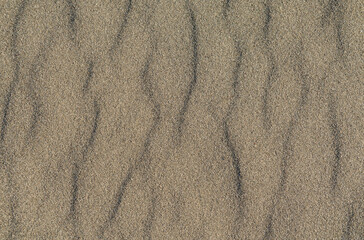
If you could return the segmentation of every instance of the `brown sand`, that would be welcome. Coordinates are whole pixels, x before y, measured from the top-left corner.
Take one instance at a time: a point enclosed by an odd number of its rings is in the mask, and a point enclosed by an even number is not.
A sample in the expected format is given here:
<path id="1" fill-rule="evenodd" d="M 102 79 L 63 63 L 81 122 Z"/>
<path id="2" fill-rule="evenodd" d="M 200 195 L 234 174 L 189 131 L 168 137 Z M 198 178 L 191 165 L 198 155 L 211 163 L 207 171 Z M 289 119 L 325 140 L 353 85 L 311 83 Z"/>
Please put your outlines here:
<path id="1" fill-rule="evenodd" d="M 364 239 L 364 0 L 185 0 L 0 0 L 0 97 L 1 126 L 0 144 L 0 239 L 295 239 Z"/>

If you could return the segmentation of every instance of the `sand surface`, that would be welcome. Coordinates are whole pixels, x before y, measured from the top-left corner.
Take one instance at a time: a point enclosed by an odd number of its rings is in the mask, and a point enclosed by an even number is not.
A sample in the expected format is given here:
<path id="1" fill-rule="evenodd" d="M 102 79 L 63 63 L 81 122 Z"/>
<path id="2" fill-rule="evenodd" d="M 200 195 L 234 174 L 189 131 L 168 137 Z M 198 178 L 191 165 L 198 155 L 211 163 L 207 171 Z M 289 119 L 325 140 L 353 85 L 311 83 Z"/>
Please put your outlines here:
<path id="1" fill-rule="evenodd" d="M 364 0 L 70 0 L 0 0 L 0 239 L 172 239 L 228 239 L 267 240 L 364 239 Z"/>

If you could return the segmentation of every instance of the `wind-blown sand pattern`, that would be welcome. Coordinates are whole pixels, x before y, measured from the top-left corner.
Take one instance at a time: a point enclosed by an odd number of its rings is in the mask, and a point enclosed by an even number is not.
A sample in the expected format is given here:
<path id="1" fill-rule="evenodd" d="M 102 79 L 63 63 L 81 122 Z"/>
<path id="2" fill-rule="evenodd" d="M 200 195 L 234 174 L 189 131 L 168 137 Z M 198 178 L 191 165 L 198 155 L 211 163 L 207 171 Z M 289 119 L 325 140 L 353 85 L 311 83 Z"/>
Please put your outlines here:
<path id="1" fill-rule="evenodd" d="M 364 239 L 364 0 L 216 0 L 211 1 L 169 0 L 0 0 L 0 117 L 0 239 L 309 239 Z"/>

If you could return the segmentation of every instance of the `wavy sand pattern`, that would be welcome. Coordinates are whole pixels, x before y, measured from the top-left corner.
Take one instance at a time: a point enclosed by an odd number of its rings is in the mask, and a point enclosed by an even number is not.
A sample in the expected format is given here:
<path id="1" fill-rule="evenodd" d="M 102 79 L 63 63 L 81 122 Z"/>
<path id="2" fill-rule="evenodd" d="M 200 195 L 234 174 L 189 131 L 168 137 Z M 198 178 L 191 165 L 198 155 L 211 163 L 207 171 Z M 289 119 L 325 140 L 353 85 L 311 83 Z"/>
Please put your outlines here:
<path id="1" fill-rule="evenodd" d="M 214 0 L 210 1 L 166 0 L 0 0 L 0 57 L 0 239 L 276 239 L 364 239 L 364 2 L 360 0 Z"/>

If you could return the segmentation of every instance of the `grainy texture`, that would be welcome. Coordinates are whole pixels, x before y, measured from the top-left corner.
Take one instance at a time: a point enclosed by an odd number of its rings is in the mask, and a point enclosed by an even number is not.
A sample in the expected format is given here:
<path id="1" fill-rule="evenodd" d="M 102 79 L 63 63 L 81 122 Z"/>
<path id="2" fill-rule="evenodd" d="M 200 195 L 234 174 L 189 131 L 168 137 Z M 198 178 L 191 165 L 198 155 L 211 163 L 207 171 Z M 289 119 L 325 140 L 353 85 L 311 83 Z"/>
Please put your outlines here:
<path id="1" fill-rule="evenodd" d="M 0 132 L 0 239 L 314 239 L 364 239 L 364 1 L 360 0 L 185 0 L 0 0 Z"/>

